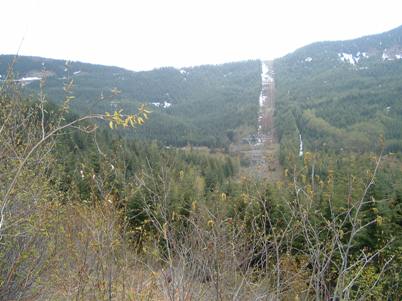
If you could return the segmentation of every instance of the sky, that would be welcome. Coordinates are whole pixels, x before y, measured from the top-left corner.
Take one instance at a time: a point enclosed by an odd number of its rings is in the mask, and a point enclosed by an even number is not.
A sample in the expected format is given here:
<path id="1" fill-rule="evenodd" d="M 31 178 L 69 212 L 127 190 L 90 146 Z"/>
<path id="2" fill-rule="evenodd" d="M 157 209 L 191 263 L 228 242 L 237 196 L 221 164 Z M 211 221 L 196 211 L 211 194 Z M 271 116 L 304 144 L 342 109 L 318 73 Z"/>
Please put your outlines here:
<path id="1" fill-rule="evenodd" d="M 251 59 L 273 59 L 284 55 L 312 42 L 327 40 L 343 40 L 386 31 L 402 25 L 402 0 L 338 0 L 334 1 L 322 0 L 182 0 L 0 0 L 1 17 L 0 34 L 0 54 L 11 54 L 30 55 L 117 66 L 133 70 L 146 70 L 166 66 L 182 67 L 206 64 L 216 64 Z"/>

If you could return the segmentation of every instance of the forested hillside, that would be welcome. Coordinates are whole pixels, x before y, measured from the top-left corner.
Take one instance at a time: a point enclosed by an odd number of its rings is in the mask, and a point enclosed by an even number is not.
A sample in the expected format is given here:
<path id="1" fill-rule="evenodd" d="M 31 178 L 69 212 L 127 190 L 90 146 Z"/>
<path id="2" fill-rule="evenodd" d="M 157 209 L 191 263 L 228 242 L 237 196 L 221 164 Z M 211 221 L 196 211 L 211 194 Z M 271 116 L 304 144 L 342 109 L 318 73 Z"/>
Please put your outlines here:
<path id="1" fill-rule="evenodd" d="M 316 43 L 302 48 L 286 56 L 275 61 L 276 83 L 276 126 L 281 145 L 281 162 L 290 169 L 299 157 L 300 138 L 302 139 L 304 151 L 308 155 L 320 157 L 325 166 L 314 171 L 326 176 L 330 168 L 337 170 L 340 174 L 339 178 L 344 186 L 345 175 L 356 172 L 356 168 L 364 169 L 362 162 L 351 167 L 348 157 L 363 158 L 382 153 L 391 161 L 400 162 L 402 146 L 402 26 L 389 32 L 348 41 Z M 400 198 L 402 193 L 400 184 L 401 176 L 387 178 L 387 192 L 382 197 Z M 391 164 L 394 168 L 386 171 L 398 175 L 398 168 Z"/>
<path id="2" fill-rule="evenodd" d="M 361 225 L 358 242 L 354 246 L 356 252 L 385 249 L 399 258 L 396 254 L 401 251 L 402 211 L 402 85 L 402 26 L 389 32 L 348 41 L 322 42 L 311 44 L 274 61 L 276 85 L 276 101 L 275 124 L 281 147 L 280 154 L 281 162 L 289 179 L 296 182 L 295 189 L 299 189 L 311 203 L 311 208 L 319 212 L 331 213 L 332 218 L 349 214 L 351 210 L 362 214 Z M 377 275 L 380 270 L 377 264 L 372 272 Z M 378 265 L 384 258 L 380 256 L 375 261 Z M 361 189 L 367 189 L 361 198 Z"/>
<path id="3" fill-rule="evenodd" d="M 355 40 L 334 42 L 320 42 L 302 48 L 282 58 L 275 61 L 275 65 L 277 88 L 277 117 L 280 139 L 286 131 L 293 131 L 293 144 L 298 144 L 298 133 L 302 135 L 305 146 L 310 150 L 330 150 L 334 151 L 347 150 L 362 152 L 378 150 L 378 138 L 384 135 L 386 152 L 402 151 L 402 26 L 387 33 L 360 38 Z"/>
<path id="4" fill-rule="evenodd" d="M 71 104 L 72 110 L 79 114 L 104 112 L 122 109 L 128 113 L 144 103 L 153 111 L 153 117 L 144 129 L 140 129 L 134 136 L 149 139 L 156 139 L 168 145 L 183 146 L 188 144 L 221 147 L 230 143 L 230 138 L 238 131 L 256 130 L 260 78 L 261 65 L 259 61 L 252 61 L 176 69 L 172 68 L 164 68 L 141 72 L 133 72 L 121 68 L 87 64 L 78 62 L 68 62 L 35 57 L 18 57 L 13 65 L 14 57 L 2 55 L 0 59 L 0 74 L 4 79 L 11 64 L 16 78 L 24 87 L 27 93 L 39 90 L 39 78 L 45 79 L 46 94 L 50 101 L 60 104 L 64 98 L 63 85 L 73 79 L 71 95 L 75 97 Z"/>

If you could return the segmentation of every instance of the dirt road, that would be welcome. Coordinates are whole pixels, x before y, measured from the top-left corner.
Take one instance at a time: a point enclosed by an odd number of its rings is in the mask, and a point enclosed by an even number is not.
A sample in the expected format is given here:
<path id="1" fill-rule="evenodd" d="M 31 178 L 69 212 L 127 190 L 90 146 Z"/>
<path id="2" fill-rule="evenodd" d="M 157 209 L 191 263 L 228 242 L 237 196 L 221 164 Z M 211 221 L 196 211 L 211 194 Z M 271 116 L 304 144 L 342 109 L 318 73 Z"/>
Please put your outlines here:
<path id="1" fill-rule="evenodd" d="M 275 91 L 274 74 L 271 61 L 263 61 L 261 77 L 262 87 L 259 102 L 258 127 L 257 132 L 242 140 L 241 144 L 235 147 L 245 162 L 248 162 L 249 166 L 242 169 L 243 175 L 271 180 L 274 182 L 280 180 L 282 172 L 279 162 L 279 146 L 275 132 L 273 120 L 273 116 L 275 105 Z"/>

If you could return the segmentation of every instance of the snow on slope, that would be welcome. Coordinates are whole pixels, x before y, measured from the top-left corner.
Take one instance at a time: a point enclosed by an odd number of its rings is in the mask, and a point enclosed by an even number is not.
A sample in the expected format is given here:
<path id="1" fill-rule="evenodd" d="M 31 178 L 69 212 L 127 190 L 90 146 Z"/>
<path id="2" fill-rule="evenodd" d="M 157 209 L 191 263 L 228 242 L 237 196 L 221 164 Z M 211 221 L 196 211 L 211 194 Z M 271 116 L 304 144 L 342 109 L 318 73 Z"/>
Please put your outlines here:
<path id="1" fill-rule="evenodd" d="M 170 103 L 166 101 L 162 102 L 152 102 L 151 104 L 155 106 L 156 107 L 163 108 L 167 108 L 171 107 L 172 103 Z"/>

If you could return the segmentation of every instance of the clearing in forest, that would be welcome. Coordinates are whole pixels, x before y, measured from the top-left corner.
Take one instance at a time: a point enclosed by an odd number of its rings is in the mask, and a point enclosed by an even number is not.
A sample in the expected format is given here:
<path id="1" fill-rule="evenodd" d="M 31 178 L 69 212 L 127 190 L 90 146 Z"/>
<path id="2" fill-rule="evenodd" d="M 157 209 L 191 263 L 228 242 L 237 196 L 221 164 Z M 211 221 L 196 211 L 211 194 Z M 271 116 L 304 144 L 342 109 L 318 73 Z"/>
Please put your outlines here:
<path id="1" fill-rule="evenodd" d="M 241 176 L 249 176 L 259 178 L 267 179 L 273 182 L 277 181 L 281 179 L 282 171 L 279 162 L 279 145 L 275 131 L 273 120 L 274 109 L 275 105 L 275 90 L 274 73 L 272 67 L 272 61 L 262 61 L 261 81 L 262 85 L 259 101 L 258 126 L 257 133 L 250 135 L 242 140 L 240 144 L 233 146 L 232 151 L 240 155 L 244 166 L 241 171 Z"/>

